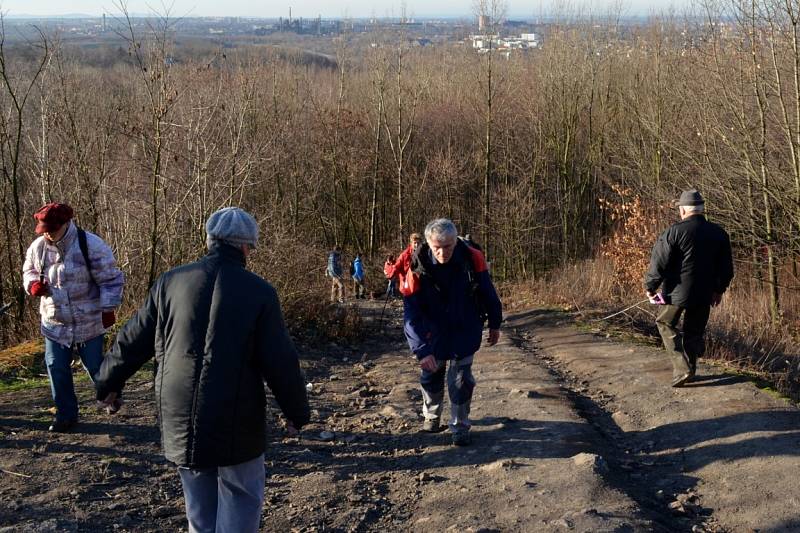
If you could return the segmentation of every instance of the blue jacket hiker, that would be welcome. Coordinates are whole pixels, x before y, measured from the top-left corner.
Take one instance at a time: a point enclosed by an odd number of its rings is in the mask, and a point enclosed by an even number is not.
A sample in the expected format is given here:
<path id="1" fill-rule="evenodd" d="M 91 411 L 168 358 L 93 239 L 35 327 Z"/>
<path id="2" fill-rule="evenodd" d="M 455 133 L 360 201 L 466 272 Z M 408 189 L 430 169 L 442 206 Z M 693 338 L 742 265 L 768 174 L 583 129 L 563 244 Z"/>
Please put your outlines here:
<path id="1" fill-rule="evenodd" d="M 358 253 L 352 263 L 352 277 L 354 284 L 354 292 L 355 298 L 365 298 L 365 288 L 363 283 L 364 281 L 365 275 L 360 253 Z"/>
<path id="2" fill-rule="evenodd" d="M 426 243 L 417 249 L 413 257 L 410 286 L 414 290 L 404 298 L 404 331 L 410 348 L 420 362 L 423 399 L 424 431 L 440 431 L 440 418 L 444 393 L 445 370 L 450 360 L 447 380 L 451 406 L 450 428 L 455 445 L 468 445 L 470 425 L 469 414 L 475 381 L 471 371 L 474 354 L 480 348 L 483 329 L 487 319 L 490 331 L 489 346 L 497 343 L 502 315 L 502 305 L 490 278 L 483 254 L 458 239 L 455 225 L 447 219 L 438 219 L 427 225 L 425 232 Z"/>

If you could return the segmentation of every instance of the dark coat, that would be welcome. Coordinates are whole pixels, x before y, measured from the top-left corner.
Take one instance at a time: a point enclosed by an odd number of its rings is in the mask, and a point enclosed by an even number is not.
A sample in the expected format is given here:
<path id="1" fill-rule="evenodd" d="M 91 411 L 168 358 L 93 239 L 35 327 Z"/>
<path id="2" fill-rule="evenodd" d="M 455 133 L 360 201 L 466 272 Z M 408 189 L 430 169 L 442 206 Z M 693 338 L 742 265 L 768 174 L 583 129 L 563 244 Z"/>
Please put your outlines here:
<path id="1" fill-rule="evenodd" d="M 710 305 L 713 293 L 722 294 L 726 291 L 734 275 L 730 240 L 728 234 L 719 226 L 706 220 L 703 215 L 694 215 L 674 224 L 662 233 L 652 250 L 650 267 L 645 279 L 645 285 L 648 292 L 655 293 L 660 286 L 666 303 L 684 307 L 700 305 Z"/>
<path id="2" fill-rule="evenodd" d="M 155 392 L 164 452 L 167 459 L 181 466 L 204 467 L 234 465 L 253 459 L 264 452 L 266 444 L 266 401 L 264 380 L 268 385 L 284 414 L 298 428 L 309 421 L 309 410 L 304 380 L 299 368 L 298 357 L 284 323 L 275 289 L 259 276 L 246 270 L 244 256 L 240 250 L 226 245 L 217 245 L 200 261 L 179 267 L 164 274 L 155 282 L 142 308 L 123 327 L 101 367 L 96 384 L 99 398 L 120 387 L 151 357 L 155 356 L 158 366 L 155 382 Z"/>
<path id="3" fill-rule="evenodd" d="M 489 329 L 498 329 L 502 320 L 502 306 L 492 282 L 482 253 L 468 246 L 459 240 L 450 260 L 444 264 L 437 263 L 432 257 L 429 247 L 425 243 L 419 247 L 412 262 L 412 293 L 404 296 L 404 330 L 411 350 L 420 360 L 429 355 L 441 360 L 467 357 L 477 352 L 480 347 L 484 323 L 488 317 Z"/>

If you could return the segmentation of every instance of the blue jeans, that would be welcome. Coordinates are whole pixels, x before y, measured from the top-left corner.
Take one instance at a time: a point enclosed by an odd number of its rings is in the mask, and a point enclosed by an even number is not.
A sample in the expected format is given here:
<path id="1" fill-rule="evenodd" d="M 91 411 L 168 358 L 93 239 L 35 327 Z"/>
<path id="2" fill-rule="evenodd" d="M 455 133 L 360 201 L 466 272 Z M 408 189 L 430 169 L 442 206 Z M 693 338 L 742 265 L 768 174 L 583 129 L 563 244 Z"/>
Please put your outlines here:
<path id="1" fill-rule="evenodd" d="M 225 533 L 230 532 L 245 533 L 258 532 L 263 505 L 265 488 L 265 478 L 264 455 L 262 454 L 255 459 L 235 465 L 200 469 L 182 467 L 178 469 L 183 487 L 190 533 Z"/>
<path id="2" fill-rule="evenodd" d="M 71 364 L 74 350 L 77 350 L 84 367 L 93 382 L 99 370 L 103 359 L 103 348 L 105 335 L 100 335 L 88 341 L 73 346 L 67 347 L 45 338 L 45 361 L 50 383 L 52 396 L 56 407 L 56 419 L 60 421 L 67 421 L 78 420 L 78 403 L 74 388 Z"/>
<path id="3" fill-rule="evenodd" d="M 392 298 L 397 297 L 397 292 L 396 288 L 395 281 L 396 280 L 392 279 L 388 281 L 387 291 L 387 296 Z"/>

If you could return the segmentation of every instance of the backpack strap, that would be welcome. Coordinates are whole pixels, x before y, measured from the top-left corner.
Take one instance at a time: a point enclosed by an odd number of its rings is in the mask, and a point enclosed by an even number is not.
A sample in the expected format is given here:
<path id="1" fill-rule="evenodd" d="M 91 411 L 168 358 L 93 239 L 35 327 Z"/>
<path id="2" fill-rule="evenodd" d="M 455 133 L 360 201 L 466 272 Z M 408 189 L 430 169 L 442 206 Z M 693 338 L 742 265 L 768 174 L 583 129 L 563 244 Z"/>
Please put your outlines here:
<path id="1" fill-rule="evenodd" d="M 464 270 L 468 280 L 468 286 L 469 296 L 473 299 L 482 319 L 485 320 L 488 315 L 487 309 L 480 292 L 480 284 L 477 278 L 477 273 L 488 271 L 488 267 L 482 252 L 470 246 L 464 242 L 468 256 L 464 260 Z"/>
<path id="2" fill-rule="evenodd" d="M 78 243 L 86 266 L 90 277 L 93 283 L 97 284 L 94 278 L 92 271 L 92 265 L 91 260 L 89 255 L 87 238 L 86 233 L 82 228 L 78 227 L 77 232 Z"/>

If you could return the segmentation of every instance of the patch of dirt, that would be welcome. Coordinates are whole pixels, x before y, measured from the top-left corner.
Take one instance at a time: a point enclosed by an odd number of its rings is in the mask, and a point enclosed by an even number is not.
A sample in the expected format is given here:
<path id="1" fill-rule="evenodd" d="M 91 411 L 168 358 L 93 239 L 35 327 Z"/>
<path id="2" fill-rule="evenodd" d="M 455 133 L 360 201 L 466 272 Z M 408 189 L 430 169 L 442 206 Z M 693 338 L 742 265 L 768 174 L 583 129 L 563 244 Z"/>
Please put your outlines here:
<path id="1" fill-rule="evenodd" d="M 563 377 L 577 408 L 606 440 L 606 454 L 614 475 L 609 477 L 615 486 L 623 486 L 644 510 L 672 513 L 682 530 L 743 531 L 791 532 L 800 530 L 796 509 L 800 494 L 794 475 L 800 465 L 800 409 L 759 389 L 747 379 L 700 360 L 697 379 L 683 388 L 670 388 L 671 365 L 663 349 L 612 341 L 597 335 L 579 333 L 568 315 L 534 311 L 509 317 L 509 327 L 515 328 L 527 347 L 536 347 L 553 372 Z"/>
<path id="2" fill-rule="evenodd" d="M 367 333 L 357 346 L 331 344 L 322 349 L 301 349 L 313 413 L 300 438 L 284 438 L 276 408 L 269 411 L 270 432 L 266 455 L 267 489 L 262 531 L 675 531 L 736 529 L 759 519 L 779 526 L 795 507 L 754 513 L 751 522 L 717 515 L 738 516 L 735 509 L 762 505 L 765 493 L 775 500 L 787 497 L 782 485 L 769 486 L 754 479 L 757 462 L 778 480 L 790 477 L 790 464 L 768 465 L 779 452 L 781 460 L 794 461 L 793 409 L 768 407 L 758 393 L 746 388 L 736 404 L 731 387 L 713 387 L 673 391 L 666 386 L 666 363 L 655 352 L 636 358 L 638 350 L 577 333 L 569 324 L 555 325 L 552 312 L 512 316 L 499 345 L 480 351 L 472 368 L 478 383 L 473 402 L 473 445 L 461 448 L 450 445 L 449 433 L 429 434 L 417 432 L 421 425 L 417 362 L 409 354 L 402 335 L 401 304 L 370 301 L 357 304 Z M 126 389 L 126 405 L 116 417 L 95 411 L 88 382 L 80 382 L 81 423 L 73 434 L 48 435 L 50 396 L 46 387 L 0 395 L 0 531 L 180 531 L 186 529 L 181 488 L 176 469 L 161 456 L 150 374 L 141 372 Z M 725 401 L 711 402 L 722 391 Z"/>

